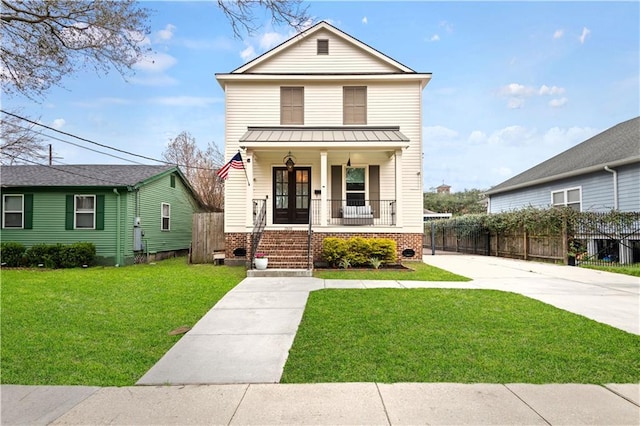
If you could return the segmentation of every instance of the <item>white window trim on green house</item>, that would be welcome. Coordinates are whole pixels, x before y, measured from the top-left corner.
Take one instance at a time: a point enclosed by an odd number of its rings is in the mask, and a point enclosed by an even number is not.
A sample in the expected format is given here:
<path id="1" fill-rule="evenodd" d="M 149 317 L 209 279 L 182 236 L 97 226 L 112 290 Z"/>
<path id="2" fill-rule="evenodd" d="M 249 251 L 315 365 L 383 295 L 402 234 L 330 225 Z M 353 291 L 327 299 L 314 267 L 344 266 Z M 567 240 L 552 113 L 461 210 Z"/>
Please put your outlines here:
<path id="1" fill-rule="evenodd" d="M 169 203 L 161 203 L 161 231 L 170 231 L 171 229 L 170 225 L 171 219 L 170 221 L 171 213 L 171 207 Z M 165 207 L 167 208 L 165 214 Z M 166 221 L 166 226 L 165 223 L 165 219 Z"/>
<path id="2" fill-rule="evenodd" d="M 104 214 L 105 196 L 101 194 L 66 194 L 66 206 L 65 229 L 68 230 L 77 230 L 81 231 L 92 230 L 104 230 Z M 86 208 L 78 208 L 77 201 L 79 197 L 93 197 L 93 208 L 90 210 Z M 85 215 L 92 214 L 92 226 L 90 227 L 78 226 L 77 216 L 78 214 Z"/>
<path id="3" fill-rule="evenodd" d="M 2 228 L 15 229 L 24 229 L 24 198 L 23 194 L 4 194 L 2 201 L 3 205 L 2 224 Z M 15 207 L 11 208 L 8 208 L 9 201 L 7 200 L 11 198 L 20 198 L 20 208 L 18 211 Z M 8 223 L 7 215 L 20 215 L 20 221 L 19 225 L 13 224 Z"/>
<path id="4" fill-rule="evenodd" d="M 582 200 L 581 199 L 581 187 L 574 187 L 551 192 L 551 203 L 553 207 L 562 206 L 569 207 L 577 211 L 581 211 Z M 577 194 L 577 199 L 575 198 L 575 194 Z"/>
<path id="5" fill-rule="evenodd" d="M 90 229 L 92 230 L 96 228 L 96 199 L 95 195 L 89 195 L 83 194 L 83 195 L 74 195 L 74 229 Z M 90 207 L 86 206 L 89 200 L 91 200 Z M 88 218 L 90 215 L 90 221 L 82 218 Z"/>

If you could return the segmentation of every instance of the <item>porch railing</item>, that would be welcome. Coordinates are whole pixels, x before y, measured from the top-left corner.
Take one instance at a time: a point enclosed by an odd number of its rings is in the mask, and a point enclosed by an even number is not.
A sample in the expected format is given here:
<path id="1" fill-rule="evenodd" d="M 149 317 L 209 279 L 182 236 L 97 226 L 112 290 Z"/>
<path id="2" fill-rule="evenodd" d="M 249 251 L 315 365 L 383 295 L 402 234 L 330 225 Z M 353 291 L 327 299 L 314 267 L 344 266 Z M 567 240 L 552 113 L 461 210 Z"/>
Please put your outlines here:
<path id="1" fill-rule="evenodd" d="M 250 258 L 254 257 L 261 238 L 262 237 L 262 233 L 266 225 L 266 199 L 253 199 L 253 221 L 254 227 L 252 233 L 251 249 Z M 253 268 L 253 262 L 251 262 L 251 268 Z"/>
<path id="2" fill-rule="evenodd" d="M 329 199 L 325 204 L 327 221 L 326 225 L 341 226 L 394 226 L 396 223 L 396 200 L 381 200 L 375 199 L 363 200 Z M 325 225 L 321 223 L 322 200 L 315 199 L 311 200 L 310 220 L 313 225 Z"/>

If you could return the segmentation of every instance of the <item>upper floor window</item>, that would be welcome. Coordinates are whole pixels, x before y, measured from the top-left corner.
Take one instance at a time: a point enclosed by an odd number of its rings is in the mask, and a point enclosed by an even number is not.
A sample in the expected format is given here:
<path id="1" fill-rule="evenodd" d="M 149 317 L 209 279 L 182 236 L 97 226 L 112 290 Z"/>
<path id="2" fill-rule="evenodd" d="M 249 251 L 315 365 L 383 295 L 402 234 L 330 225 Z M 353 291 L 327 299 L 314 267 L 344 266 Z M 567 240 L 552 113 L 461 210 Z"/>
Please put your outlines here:
<path id="1" fill-rule="evenodd" d="M 281 125 L 300 125 L 304 124 L 304 87 L 281 87 Z"/>
<path id="2" fill-rule="evenodd" d="M 571 188 L 558 191 L 554 191 L 551 193 L 552 197 L 552 206 L 566 206 L 571 208 L 577 211 L 581 211 L 581 188 Z"/>
<path id="3" fill-rule="evenodd" d="M 95 195 L 75 195 L 75 205 L 74 212 L 75 220 L 74 227 L 77 229 L 95 229 L 95 209 L 96 205 L 95 200 Z"/>
<path id="4" fill-rule="evenodd" d="M 318 39 L 317 42 L 317 55 L 328 55 L 329 53 L 329 40 L 327 39 Z"/>
<path id="5" fill-rule="evenodd" d="M 3 211 L 2 224 L 3 228 L 23 228 L 24 224 L 24 199 L 22 194 L 17 194 L 15 195 L 4 195 L 2 200 L 3 204 Z"/>
<path id="6" fill-rule="evenodd" d="M 343 89 L 343 121 L 345 125 L 362 124 L 367 124 L 367 86 L 345 86 Z"/>
<path id="7" fill-rule="evenodd" d="M 170 229 L 170 219 L 171 213 L 170 204 L 166 203 L 162 203 L 161 206 L 161 230 L 164 231 L 169 231 Z"/>

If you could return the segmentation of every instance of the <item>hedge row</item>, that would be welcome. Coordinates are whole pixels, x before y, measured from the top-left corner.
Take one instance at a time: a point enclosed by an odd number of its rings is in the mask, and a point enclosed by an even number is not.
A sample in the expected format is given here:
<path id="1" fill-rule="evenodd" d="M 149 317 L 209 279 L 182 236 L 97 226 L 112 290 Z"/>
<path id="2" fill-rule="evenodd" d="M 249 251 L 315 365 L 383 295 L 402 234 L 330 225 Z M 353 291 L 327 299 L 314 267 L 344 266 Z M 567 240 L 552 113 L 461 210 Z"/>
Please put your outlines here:
<path id="1" fill-rule="evenodd" d="M 370 238 L 354 237 L 347 239 L 331 237 L 323 239 L 322 255 L 322 259 L 332 267 L 336 267 L 342 262 L 346 261 L 348 265 L 355 266 L 368 265 L 374 258 L 386 263 L 395 263 L 396 259 L 396 243 L 393 239 L 377 238 Z"/>
<path id="2" fill-rule="evenodd" d="M 35 244 L 27 250 L 23 244 L 15 242 L 2 242 L 0 245 L 0 258 L 3 266 L 14 267 L 32 267 L 43 266 L 47 268 L 71 268 L 94 264 L 96 249 L 94 243 L 83 242 L 79 242 L 71 244 Z"/>

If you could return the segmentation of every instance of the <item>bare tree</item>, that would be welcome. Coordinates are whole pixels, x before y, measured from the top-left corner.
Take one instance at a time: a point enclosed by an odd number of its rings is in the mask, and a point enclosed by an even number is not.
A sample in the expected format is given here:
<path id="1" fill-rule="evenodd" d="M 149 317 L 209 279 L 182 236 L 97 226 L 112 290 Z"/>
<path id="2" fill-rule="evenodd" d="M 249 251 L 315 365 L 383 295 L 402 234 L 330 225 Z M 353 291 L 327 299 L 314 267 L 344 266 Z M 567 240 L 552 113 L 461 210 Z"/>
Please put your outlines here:
<path id="1" fill-rule="evenodd" d="M 146 24 L 150 11 L 139 7 L 135 0 L 112 1 L 44 0 L 1 0 L 0 26 L 0 78 L 7 93 L 20 93 L 30 98 L 39 97 L 53 85 L 59 85 L 63 76 L 72 73 L 85 66 L 93 67 L 96 71 L 106 72 L 112 67 L 123 75 L 141 58 L 148 49 L 143 42 L 150 31 Z"/>
<path id="2" fill-rule="evenodd" d="M 210 143 L 204 152 L 197 146 L 195 138 L 184 130 L 175 138 L 170 141 L 162 155 L 163 159 L 168 162 L 177 165 L 185 175 L 192 187 L 208 210 L 215 211 L 221 211 L 224 207 L 224 182 L 216 174 L 217 170 L 222 166 L 224 159 L 223 155 L 214 143 Z"/>
<path id="3" fill-rule="evenodd" d="M 45 148 L 42 136 L 33 129 L 35 125 L 21 120 L 17 117 L 5 114 L 2 114 L 0 120 L 0 164 L 5 165 L 10 165 L 23 163 L 38 162 L 46 158 Z"/>
<path id="4" fill-rule="evenodd" d="M 240 37 L 245 30 L 249 34 L 253 33 L 260 27 L 256 22 L 255 9 L 265 9 L 271 12 L 271 21 L 274 23 L 287 24 L 297 30 L 302 30 L 311 18 L 307 13 L 307 7 L 302 5 L 302 0 L 237 0 L 233 1 L 225 0 L 217 0 L 218 5 L 230 22 L 235 36 Z"/>

